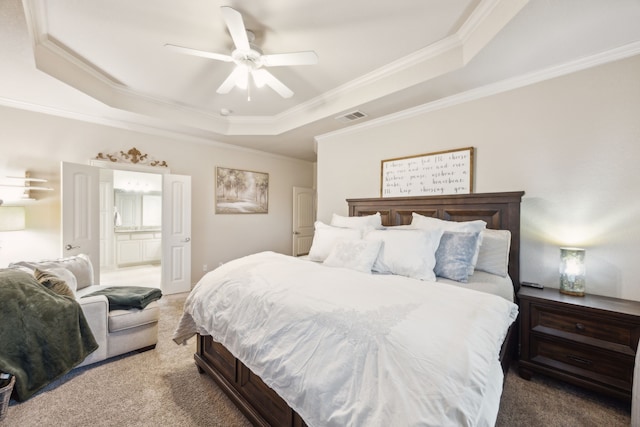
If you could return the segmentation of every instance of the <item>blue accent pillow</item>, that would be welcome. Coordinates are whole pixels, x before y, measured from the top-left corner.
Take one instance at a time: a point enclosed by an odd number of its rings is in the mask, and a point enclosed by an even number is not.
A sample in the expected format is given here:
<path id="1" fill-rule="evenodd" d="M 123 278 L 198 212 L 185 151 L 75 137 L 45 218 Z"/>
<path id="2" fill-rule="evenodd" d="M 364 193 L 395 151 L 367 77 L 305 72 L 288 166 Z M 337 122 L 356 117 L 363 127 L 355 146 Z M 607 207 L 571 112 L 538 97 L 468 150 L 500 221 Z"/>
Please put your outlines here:
<path id="1" fill-rule="evenodd" d="M 436 260 L 436 265 L 434 271 L 436 276 L 449 279 L 460 282 L 467 283 L 469 272 L 473 265 L 472 261 L 476 250 L 478 238 L 480 233 L 445 231 L 435 254 Z"/>

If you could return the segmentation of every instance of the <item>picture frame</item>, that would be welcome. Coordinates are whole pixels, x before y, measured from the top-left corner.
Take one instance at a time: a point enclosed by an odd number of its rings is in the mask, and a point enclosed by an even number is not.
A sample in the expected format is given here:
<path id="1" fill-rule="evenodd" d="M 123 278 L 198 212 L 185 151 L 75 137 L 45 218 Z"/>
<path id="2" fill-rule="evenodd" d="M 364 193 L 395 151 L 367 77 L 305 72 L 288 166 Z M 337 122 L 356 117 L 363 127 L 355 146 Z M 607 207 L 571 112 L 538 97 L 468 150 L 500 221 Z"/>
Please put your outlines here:
<path id="1" fill-rule="evenodd" d="M 469 147 L 389 159 L 381 161 L 381 197 L 405 197 L 454 194 L 469 194 L 473 192 L 474 168 L 474 147 Z"/>
<path id="2" fill-rule="evenodd" d="M 216 167 L 216 174 L 215 199 L 215 214 L 264 214 L 268 213 L 269 192 L 269 175 L 268 173 L 221 167 Z"/>

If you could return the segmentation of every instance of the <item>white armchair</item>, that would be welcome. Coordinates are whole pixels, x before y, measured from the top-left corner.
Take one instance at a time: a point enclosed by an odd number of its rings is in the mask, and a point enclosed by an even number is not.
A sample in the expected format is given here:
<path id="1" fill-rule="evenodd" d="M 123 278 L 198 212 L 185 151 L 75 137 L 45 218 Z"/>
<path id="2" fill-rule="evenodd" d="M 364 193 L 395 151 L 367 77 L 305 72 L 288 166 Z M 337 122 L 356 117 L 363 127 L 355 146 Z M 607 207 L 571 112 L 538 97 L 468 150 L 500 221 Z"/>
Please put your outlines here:
<path id="1" fill-rule="evenodd" d="M 78 255 L 62 259 L 34 262 L 22 261 L 11 264 L 10 267 L 19 267 L 56 273 L 68 283 L 74 292 L 77 300 L 81 307 L 99 347 L 78 366 L 84 366 L 132 351 L 143 351 L 155 348 L 157 342 L 159 309 L 157 301 L 153 301 L 143 309 L 114 310 L 110 311 L 107 297 L 103 295 L 82 297 L 107 287 L 98 285 L 93 283 L 93 268 L 88 256 L 84 255 Z M 75 279 L 75 290 L 73 283 Z"/>

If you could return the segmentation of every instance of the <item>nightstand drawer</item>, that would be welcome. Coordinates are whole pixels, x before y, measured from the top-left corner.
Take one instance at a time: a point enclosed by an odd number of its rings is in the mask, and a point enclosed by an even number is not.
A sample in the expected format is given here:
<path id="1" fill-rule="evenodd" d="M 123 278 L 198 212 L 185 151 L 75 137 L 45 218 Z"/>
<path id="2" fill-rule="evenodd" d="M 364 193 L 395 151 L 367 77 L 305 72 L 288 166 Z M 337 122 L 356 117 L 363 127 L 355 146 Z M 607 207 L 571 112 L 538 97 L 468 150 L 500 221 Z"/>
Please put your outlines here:
<path id="1" fill-rule="evenodd" d="M 582 346 L 572 342 L 558 341 L 544 337 L 532 336 L 530 341 L 531 361 L 549 368 L 559 370 L 594 381 L 616 387 L 622 390 L 630 392 L 632 387 L 634 364 L 634 357 L 607 351 L 602 351 L 586 346 Z"/>
<path id="2" fill-rule="evenodd" d="M 601 347 L 609 347 L 609 342 L 620 346 L 614 349 L 630 355 L 635 354 L 634 349 L 637 343 L 640 329 L 637 324 L 629 324 L 583 312 L 556 308 L 544 305 L 531 304 L 531 326 L 532 331 L 558 336 L 570 339 L 576 339 L 589 344 Z"/>
<path id="3" fill-rule="evenodd" d="M 589 294 L 579 297 L 562 294 L 556 289 L 547 288 L 541 289 L 521 288 L 518 294 L 520 306 L 520 355 L 519 370 L 522 377 L 529 380 L 534 373 L 543 373 L 588 388 L 630 401 L 632 396 L 632 383 L 636 350 L 640 336 L 640 302 Z"/>

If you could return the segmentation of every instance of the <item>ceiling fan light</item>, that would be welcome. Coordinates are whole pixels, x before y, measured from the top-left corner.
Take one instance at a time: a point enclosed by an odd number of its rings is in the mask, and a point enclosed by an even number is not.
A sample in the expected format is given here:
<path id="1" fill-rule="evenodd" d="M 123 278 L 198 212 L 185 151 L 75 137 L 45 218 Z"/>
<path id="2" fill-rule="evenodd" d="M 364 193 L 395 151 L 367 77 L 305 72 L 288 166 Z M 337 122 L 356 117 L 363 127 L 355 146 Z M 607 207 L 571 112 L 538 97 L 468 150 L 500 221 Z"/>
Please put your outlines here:
<path id="1" fill-rule="evenodd" d="M 266 82 L 266 74 L 265 70 L 264 70 L 259 69 L 252 72 L 253 79 L 256 86 L 256 87 L 261 88 L 265 86 Z"/>
<path id="2" fill-rule="evenodd" d="M 237 71 L 236 83 L 235 81 L 236 86 L 240 88 L 241 89 L 247 89 L 248 86 L 249 72 L 248 68 L 242 65 L 238 65 Z"/>

